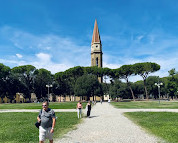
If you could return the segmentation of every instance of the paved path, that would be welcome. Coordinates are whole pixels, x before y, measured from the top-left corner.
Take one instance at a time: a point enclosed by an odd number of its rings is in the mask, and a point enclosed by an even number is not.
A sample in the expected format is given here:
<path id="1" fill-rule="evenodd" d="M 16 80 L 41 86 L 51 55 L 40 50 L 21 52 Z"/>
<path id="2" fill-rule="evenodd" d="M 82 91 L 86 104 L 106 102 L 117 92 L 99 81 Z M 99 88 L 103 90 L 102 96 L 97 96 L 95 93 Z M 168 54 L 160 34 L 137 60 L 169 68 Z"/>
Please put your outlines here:
<path id="1" fill-rule="evenodd" d="M 117 109 L 107 103 L 102 103 L 104 104 L 97 103 L 97 105 L 92 108 L 91 114 L 91 118 L 85 118 L 83 119 L 83 123 L 78 125 L 76 130 L 71 131 L 65 135 L 62 139 L 56 140 L 55 143 L 155 143 L 161 140 L 147 133 L 142 129 L 136 125 L 131 121 L 123 115 L 123 112 L 132 111 L 130 112 L 137 111 L 145 111 L 144 109 Z M 146 111 L 164 111 L 160 110 L 146 109 Z M 167 108 L 163 110 L 168 111 Z M 175 111 L 178 112 L 178 110 Z"/>

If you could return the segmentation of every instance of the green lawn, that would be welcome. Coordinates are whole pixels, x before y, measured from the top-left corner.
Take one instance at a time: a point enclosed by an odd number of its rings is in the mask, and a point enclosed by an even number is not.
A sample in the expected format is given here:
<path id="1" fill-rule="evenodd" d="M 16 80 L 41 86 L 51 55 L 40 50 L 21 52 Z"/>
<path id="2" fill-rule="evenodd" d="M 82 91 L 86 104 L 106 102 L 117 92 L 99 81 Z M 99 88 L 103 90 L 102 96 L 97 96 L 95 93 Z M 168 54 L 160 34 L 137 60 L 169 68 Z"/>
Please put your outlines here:
<path id="1" fill-rule="evenodd" d="M 147 130 L 149 132 L 150 132 L 155 135 L 162 138 L 164 140 L 170 143 L 178 143 L 178 113 L 164 112 L 126 112 L 128 113 L 124 113 L 127 117 L 131 119 L 137 124 L 141 126 Z"/>
<path id="2" fill-rule="evenodd" d="M 12 104 L 8 103 L 10 104 L 0 104 L 0 109 L 41 109 L 42 107 L 42 103 L 16 103 Z M 50 103 L 49 104 L 49 108 L 56 109 L 75 109 L 77 104 L 77 102 L 52 102 Z M 83 108 L 84 107 L 86 106 L 86 102 L 81 103 L 83 104 Z"/>
<path id="3" fill-rule="evenodd" d="M 159 101 L 132 101 L 128 102 L 111 102 L 111 104 L 115 106 L 117 108 L 133 109 L 162 109 L 160 108 L 165 109 L 178 109 L 178 102 L 166 101 L 161 101 L 160 105 L 158 102 Z"/>
<path id="4" fill-rule="evenodd" d="M 38 130 L 35 126 L 36 118 L 38 114 L 39 113 L 0 113 L 0 122 L 1 120 L 0 129 L 0 142 L 7 143 L 37 143 L 38 141 Z M 55 138 L 60 137 L 67 132 L 76 127 L 73 125 L 75 125 L 81 121 L 77 118 L 77 114 L 73 112 L 67 113 L 68 112 L 63 112 L 61 113 L 56 113 L 57 118 L 54 135 Z"/>

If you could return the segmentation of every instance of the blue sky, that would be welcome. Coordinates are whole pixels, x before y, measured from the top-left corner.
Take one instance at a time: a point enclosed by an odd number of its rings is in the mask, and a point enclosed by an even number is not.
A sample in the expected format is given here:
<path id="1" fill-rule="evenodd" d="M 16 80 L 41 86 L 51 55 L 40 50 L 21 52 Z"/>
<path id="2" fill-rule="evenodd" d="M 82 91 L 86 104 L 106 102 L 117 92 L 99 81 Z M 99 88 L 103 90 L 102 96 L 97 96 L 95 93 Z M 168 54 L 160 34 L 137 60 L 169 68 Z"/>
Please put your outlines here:
<path id="1" fill-rule="evenodd" d="M 12 68 L 16 66 L 29 64 L 33 65 L 37 68 L 44 68 L 49 70 L 53 73 L 59 72 L 75 66 L 90 66 L 90 48 L 95 18 L 97 19 L 103 48 L 103 63 L 104 67 L 114 68 L 118 68 L 123 65 L 128 64 L 133 64 L 139 62 L 155 62 L 161 65 L 161 70 L 153 74 L 161 77 L 168 76 L 168 70 L 175 68 L 178 70 L 178 0 L 112 0 L 108 1 L 100 0 L 31 0 L 0 0 L 0 62 Z M 130 80 L 135 81 L 141 79 L 139 76 L 135 76 Z"/>

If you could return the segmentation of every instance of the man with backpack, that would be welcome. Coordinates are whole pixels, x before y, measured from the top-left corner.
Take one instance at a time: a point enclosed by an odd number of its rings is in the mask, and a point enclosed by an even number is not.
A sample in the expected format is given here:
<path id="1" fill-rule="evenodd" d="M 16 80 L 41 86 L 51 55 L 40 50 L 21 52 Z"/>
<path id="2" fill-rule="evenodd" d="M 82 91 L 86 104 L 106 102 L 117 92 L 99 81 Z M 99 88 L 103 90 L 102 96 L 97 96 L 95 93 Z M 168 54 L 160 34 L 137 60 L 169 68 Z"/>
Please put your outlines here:
<path id="1" fill-rule="evenodd" d="M 56 120 L 55 113 L 52 109 L 48 108 L 49 104 L 46 100 L 45 102 L 43 102 L 41 111 L 40 112 L 37 118 L 38 122 L 42 122 L 41 123 L 39 127 L 39 143 L 44 143 L 45 139 L 49 139 L 50 143 L 53 143 L 53 134 Z"/>

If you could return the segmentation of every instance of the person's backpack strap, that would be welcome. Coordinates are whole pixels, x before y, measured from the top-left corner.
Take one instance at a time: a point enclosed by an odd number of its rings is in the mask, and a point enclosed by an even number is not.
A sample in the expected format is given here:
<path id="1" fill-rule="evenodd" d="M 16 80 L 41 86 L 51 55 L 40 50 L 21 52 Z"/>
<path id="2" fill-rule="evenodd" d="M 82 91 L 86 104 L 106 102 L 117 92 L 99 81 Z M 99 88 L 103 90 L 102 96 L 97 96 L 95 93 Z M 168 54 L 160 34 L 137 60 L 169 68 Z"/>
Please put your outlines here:
<path id="1" fill-rule="evenodd" d="M 41 119 L 42 112 L 42 108 L 40 111 L 40 115 L 39 118 Z"/>

